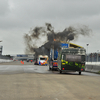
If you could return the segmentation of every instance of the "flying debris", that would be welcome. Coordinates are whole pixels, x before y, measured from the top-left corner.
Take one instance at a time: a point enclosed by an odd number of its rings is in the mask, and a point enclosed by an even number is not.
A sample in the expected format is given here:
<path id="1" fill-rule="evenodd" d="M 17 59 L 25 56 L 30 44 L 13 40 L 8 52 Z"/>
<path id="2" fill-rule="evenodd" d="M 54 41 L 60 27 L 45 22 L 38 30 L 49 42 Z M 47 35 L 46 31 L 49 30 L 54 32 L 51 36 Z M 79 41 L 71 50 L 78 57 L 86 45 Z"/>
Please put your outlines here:
<path id="1" fill-rule="evenodd" d="M 54 47 L 56 48 L 60 48 L 60 41 L 71 41 L 76 39 L 80 36 L 78 35 L 89 36 L 91 32 L 91 28 L 90 30 L 87 26 L 83 25 L 81 25 L 77 27 L 74 27 L 70 26 L 67 28 L 66 28 L 61 32 L 54 32 L 54 29 L 50 23 L 46 23 L 44 27 L 36 27 L 30 31 L 31 32 L 25 34 L 24 37 L 25 42 L 26 46 L 26 48 L 25 52 L 28 53 L 34 53 L 34 51 L 36 55 L 43 55 L 41 54 L 47 55 L 49 50 Z"/>

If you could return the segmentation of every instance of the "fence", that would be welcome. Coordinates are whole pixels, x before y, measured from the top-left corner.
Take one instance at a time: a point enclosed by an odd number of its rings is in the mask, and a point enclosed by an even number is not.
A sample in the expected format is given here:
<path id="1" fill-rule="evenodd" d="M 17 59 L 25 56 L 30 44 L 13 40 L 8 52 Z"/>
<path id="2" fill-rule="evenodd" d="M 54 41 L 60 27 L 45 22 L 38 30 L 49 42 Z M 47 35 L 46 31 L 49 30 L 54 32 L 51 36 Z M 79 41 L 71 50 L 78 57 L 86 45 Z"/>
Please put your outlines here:
<path id="1" fill-rule="evenodd" d="M 89 53 L 91 54 L 87 54 L 86 57 L 86 62 L 100 62 L 100 53 Z"/>

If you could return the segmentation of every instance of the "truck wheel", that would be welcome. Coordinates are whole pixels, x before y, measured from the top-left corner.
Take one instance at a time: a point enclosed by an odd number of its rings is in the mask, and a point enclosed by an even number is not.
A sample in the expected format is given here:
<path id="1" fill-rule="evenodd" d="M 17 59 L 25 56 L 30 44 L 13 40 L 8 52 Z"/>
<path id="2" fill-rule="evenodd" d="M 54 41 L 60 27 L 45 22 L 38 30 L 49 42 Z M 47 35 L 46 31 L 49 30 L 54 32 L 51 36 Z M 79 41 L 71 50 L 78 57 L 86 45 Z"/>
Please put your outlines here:
<path id="1" fill-rule="evenodd" d="M 60 71 L 60 75 L 62 73 L 61 69 Z"/>
<path id="2" fill-rule="evenodd" d="M 81 72 L 79 72 L 79 75 L 81 75 Z"/>
<path id="3" fill-rule="evenodd" d="M 49 65 L 49 70 L 51 70 L 50 66 Z"/>

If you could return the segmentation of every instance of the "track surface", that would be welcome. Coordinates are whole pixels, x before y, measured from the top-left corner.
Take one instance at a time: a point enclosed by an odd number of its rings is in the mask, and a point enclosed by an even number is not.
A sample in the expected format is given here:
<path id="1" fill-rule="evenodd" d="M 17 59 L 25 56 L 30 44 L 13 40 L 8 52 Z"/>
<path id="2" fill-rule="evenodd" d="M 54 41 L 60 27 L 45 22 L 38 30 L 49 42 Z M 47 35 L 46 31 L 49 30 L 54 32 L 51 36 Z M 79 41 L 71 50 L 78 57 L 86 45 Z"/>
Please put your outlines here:
<path id="1" fill-rule="evenodd" d="M 100 75 L 91 73 L 83 72 L 82 75 L 78 75 L 78 72 L 74 72 L 59 74 L 59 72 L 55 71 L 48 71 L 48 66 L 43 66 L 33 65 L 33 63 L 28 63 L 24 65 L 20 64 L 20 62 L 12 63 L 6 63 L 5 65 L 3 62 L 1 66 L 0 64 L 0 100 L 100 100 Z"/>

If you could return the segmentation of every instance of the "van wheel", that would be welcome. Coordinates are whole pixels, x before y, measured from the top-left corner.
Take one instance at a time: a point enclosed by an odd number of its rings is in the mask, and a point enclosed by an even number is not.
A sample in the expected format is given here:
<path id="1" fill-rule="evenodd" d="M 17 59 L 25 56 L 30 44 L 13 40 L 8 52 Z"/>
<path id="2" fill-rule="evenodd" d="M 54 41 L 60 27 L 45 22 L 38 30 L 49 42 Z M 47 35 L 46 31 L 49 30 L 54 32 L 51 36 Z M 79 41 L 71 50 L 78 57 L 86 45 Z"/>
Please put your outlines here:
<path id="1" fill-rule="evenodd" d="M 81 75 L 81 72 L 79 72 L 79 75 Z"/>

